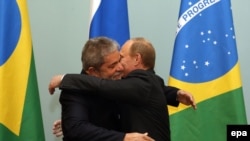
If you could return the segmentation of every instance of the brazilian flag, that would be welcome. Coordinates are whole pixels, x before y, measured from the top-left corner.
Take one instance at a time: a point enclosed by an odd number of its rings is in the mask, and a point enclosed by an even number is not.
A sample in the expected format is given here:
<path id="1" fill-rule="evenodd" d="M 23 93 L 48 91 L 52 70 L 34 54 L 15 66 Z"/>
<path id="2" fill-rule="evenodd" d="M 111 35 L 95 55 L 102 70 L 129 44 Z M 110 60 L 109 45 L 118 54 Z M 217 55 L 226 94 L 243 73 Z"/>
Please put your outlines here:
<path id="1" fill-rule="evenodd" d="M 30 28 L 27 7 L 26 0 L 0 0 L 0 141 L 45 141 L 44 132 L 41 111 L 38 89 L 35 66 L 33 54 Z"/>
<path id="2" fill-rule="evenodd" d="M 242 85 L 241 81 L 239 60 L 237 54 L 235 30 L 233 25 L 232 12 L 230 0 L 210 0 L 206 1 L 198 0 L 182 0 L 180 8 L 177 30 L 169 80 L 169 85 L 178 87 L 187 91 L 191 92 L 194 96 L 197 103 L 197 110 L 194 110 L 183 105 L 181 105 L 177 108 L 169 107 L 170 115 L 171 131 L 172 141 L 225 141 L 227 137 L 227 125 L 232 124 L 247 124 L 244 103 Z"/>

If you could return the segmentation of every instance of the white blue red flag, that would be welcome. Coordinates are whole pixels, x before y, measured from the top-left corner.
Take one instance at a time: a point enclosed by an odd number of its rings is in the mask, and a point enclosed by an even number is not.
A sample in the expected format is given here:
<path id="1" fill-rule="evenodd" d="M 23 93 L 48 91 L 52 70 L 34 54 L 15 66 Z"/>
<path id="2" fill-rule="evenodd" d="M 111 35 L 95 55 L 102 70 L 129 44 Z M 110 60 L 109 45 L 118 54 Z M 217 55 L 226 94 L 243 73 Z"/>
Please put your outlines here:
<path id="1" fill-rule="evenodd" d="M 91 38 L 99 36 L 105 36 L 115 40 L 122 46 L 124 42 L 128 40 L 129 38 L 129 24 L 128 17 L 127 0 L 92 0 L 91 19 L 90 27 L 89 38 Z"/>

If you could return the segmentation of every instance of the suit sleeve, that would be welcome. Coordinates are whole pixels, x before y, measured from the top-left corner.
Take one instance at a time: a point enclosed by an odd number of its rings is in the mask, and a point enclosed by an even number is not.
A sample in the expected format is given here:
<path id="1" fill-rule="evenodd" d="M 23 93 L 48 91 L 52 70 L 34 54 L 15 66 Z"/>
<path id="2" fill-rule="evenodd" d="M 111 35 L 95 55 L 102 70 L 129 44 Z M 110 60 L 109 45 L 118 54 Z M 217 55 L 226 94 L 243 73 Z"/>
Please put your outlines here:
<path id="1" fill-rule="evenodd" d="M 88 106 L 86 102 L 84 102 L 84 100 L 80 95 L 79 93 L 75 93 L 71 91 L 67 91 L 63 90 L 61 95 L 60 97 L 60 101 L 62 108 L 62 127 L 64 136 L 64 140 L 85 141 L 89 140 L 94 141 L 123 141 L 123 139 L 125 135 L 125 133 L 121 133 L 116 131 L 110 130 L 100 127 L 98 127 L 90 123 L 88 115 Z"/>
<path id="2" fill-rule="evenodd" d="M 170 86 L 166 86 L 164 82 L 164 81 L 160 76 L 156 75 L 161 82 L 161 85 L 163 89 L 164 93 L 167 103 L 167 105 L 169 105 L 177 107 L 179 105 L 179 101 L 177 101 L 177 92 L 179 89 L 175 87 Z"/>
<path id="3" fill-rule="evenodd" d="M 177 92 L 179 89 L 175 87 L 169 86 L 164 86 L 164 92 L 167 102 L 167 104 L 173 106 L 177 107 L 179 105 L 179 101 L 177 101 Z"/>
<path id="4" fill-rule="evenodd" d="M 149 83 L 151 83 L 148 77 L 144 75 L 139 75 L 135 74 L 135 76 L 120 80 L 112 80 L 102 79 L 95 77 L 86 75 L 72 74 L 68 74 L 66 75 L 65 75 L 61 83 L 59 88 L 63 90 L 71 90 L 84 92 L 85 91 L 89 91 L 98 94 L 103 97 L 121 102 L 135 104 L 144 104 L 148 101 L 152 85 Z"/>

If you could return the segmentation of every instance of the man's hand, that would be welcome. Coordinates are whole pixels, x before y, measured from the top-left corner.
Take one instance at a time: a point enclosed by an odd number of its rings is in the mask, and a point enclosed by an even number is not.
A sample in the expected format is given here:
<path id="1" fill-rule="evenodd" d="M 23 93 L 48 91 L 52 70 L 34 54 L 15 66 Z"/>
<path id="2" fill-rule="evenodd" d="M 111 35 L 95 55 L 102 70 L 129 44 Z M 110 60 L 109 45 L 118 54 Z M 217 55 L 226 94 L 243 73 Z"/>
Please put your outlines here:
<path id="1" fill-rule="evenodd" d="M 53 124 L 53 129 L 52 127 L 53 133 L 56 137 L 59 137 L 63 135 L 62 129 L 61 126 L 61 120 L 56 120 Z"/>
<path id="2" fill-rule="evenodd" d="M 181 103 L 185 105 L 190 105 L 194 108 L 192 109 L 197 109 L 197 107 L 194 99 L 191 93 L 187 92 L 183 90 L 178 90 L 177 95 L 177 100 Z"/>
<path id="3" fill-rule="evenodd" d="M 155 141 L 155 140 L 151 138 L 148 136 L 147 137 L 148 133 L 140 134 L 142 133 L 126 133 L 126 134 L 123 141 Z"/>
<path id="4" fill-rule="evenodd" d="M 148 133 L 140 134 L 142 133 L 126 133 L 125 138 L 124 136 L 124 141 L 155 141 L 155 140 L 148 136 L 147 137 Z M 56 137 L 60 137 L 64 135 L 63 134 L 61 126 L 61 120 L 56 120 L 53 124 L 53 129 L 52 127 L 53 133 Z"/>
<path id="5" fill-rule="evenodd" d="M 58 76 L 54 76 L 51 80 L 49 84 L 49 89 L 48 87 L 50 94 L 53 94 L 55 92 L 55 88 L 58 88 L 61 82 L 64 75 L 56 75 Z"/>

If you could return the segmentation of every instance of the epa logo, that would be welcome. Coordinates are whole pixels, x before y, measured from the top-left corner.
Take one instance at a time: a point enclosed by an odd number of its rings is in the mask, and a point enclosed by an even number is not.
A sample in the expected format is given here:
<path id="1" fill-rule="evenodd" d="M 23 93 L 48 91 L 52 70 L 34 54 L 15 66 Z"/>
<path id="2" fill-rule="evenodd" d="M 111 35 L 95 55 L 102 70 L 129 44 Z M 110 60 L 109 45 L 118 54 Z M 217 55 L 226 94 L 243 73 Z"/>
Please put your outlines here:
<path id="1" fill-rule="evenodd" d="M 250 125 L 227 125 L 227 141 L 248 141 L 250 140 L 250 136 L 247 134 L 250 133 Z"/>
<path id="2" fill-rule="evenodd" d="M 235 136 L 237 138 L 242 136 L 246 137 L 247 135 L 247 131 L 232 131 L 231 134 L 231 136 Z"/>

